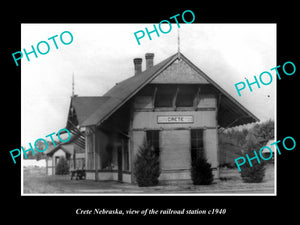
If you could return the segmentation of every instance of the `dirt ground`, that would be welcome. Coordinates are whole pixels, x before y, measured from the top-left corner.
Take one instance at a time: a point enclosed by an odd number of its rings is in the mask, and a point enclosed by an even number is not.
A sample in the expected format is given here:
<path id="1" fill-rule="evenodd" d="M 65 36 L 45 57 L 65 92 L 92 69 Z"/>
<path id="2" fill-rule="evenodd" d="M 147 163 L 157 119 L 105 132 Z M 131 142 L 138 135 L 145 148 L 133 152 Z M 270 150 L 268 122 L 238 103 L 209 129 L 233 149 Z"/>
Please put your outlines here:
<path id="1" fill-rule="evenodd" d="M 170 184 L 160 185 L 153 187 L 139 187 L 133 184 L 121 183 L 114 181 L 104 181 L 82 180 L 70 180 L 70 175 L 65 175 L 45 176 L 45 168 L 31 167 L 24 168 L 23 179 L 23 193 L 25 194 L 213 194 L 238 194 L 274 194 L 274 164 L 267 164 L 266 171 L 264 179 L 262 183 L 245 183 L 243 182 L 237 169 L 220 168 L 220 179 L 214 181 L 214 183 L 210 185 L 200 185 L 196 186 L 191 184 Z"/>

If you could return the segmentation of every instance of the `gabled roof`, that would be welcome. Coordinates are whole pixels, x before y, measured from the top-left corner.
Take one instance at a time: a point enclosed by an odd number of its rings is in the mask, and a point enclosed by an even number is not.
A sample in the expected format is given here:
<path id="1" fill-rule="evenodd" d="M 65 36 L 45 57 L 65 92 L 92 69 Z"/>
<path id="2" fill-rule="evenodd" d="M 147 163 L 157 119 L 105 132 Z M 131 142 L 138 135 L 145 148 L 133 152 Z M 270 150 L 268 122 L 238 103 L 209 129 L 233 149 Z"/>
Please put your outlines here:
<path id="1" fill-rule="evenodd" d="M 73 154 L 75 149 L 75 145 L 72 143 L 60 143 L 55 146 L 51 145 L 50 149 L 49 146 L 46 151 L 42 152 L 45 154 L 49 156 L 51 156 L 57 151 L 61 149 L 62 150 L 67 153 L 71 155 Z M 76 153 L 84 153 L 84 149 L 80 148 L 76 148 Z"/>
<path id="2" fill-rule="evenodd" d="M 105 97 L 109 97 L 109 100 L 103 103 L 100 108 L 99 108 L 88 118 L 81 125 L 84 126 L 99 125 L 120 107 L 136 93 L 154 78 L 153 76 L 155 75 L 164 68 L 172 62 L 177 59 L 177 53 L 157 64 L 147 70 L 146 70 L 135 76 L 129 78 L 117 84 L 104 95 Z"/>
<path id="3" fill-rule="evenodd" d="M 204 77 L 218 92 L 222 94 L 220 105 L 220 109 L 218 113 L 223 113 L 221 120 L 219 119 L 219 124 L 224 127 L 229 126 L 230 127 L 258 121 L 260 120 L 245 108 L 202 71 L 185 57 L 182 53 L 176 53 L 159 63 L 135 76 L 129 78 L 117 84 L 104 95 L 107 99 L 101 103 L 101 106 L 99 107 L 89 116 L 81 123 L 82 126 L 86 126 L 99 125 L 108 118 L 117 110 L 131 98 L 140 90 L 149 83 L 157 76 L 166 68 L 176 60 L 179 59 L 183 60 L 196 71 L 197 71 L 199 75 Z M 231 119 L 228 119 L 222 121 L 223 117 L 227 117 Z"/>
<path id="4" fill-rule="evenodd" d="M 55 147 L 56 148 L 57 147 L 52 144 L 50 146 L 50 143 L 47 147 L 47 148 L 44 152 L 43 150 L 43 154 L 47 155 L 53 151 Z"/>
<path id="5" fill-rule="evenodd" d="M 71 98 L 70 109 L 70 110 L 74 109 L 76 114 L 76 117 L 78 121 L 78 125 L 81 125 L 85 119 L 86 119 L 99 108 L 100 108 L 102 104 L 110 98 L 111 97 L 97 96 L 74 96 Z M 72 112 L 69 112 L 68 118 L 69 120 L 70 113 Z M 68 128 L 68 123 L 67 126 Z"/>
<path id="6" fill-rule="evenodd" d="M 75 108 L 78 119 L 79 124 L 80 124 L 89 116 L 106 101 L 110 98 L 108 97 L 77 97 L 77 96 L 73 98 L 73 104 Z"/>
<path id="7" fill-rule="evenodd" d="M 58 145 L 50 150 L 48 151 L 46 151 L 43 153 L 49 156 L 52 156 L 55 152 L 61 149 L 62 150 L 66 153 L 72 155 L 74 151 L 74 146 L 72 144 L 64 145 L 65 146 L 58 144 L 60 145 Z"/>

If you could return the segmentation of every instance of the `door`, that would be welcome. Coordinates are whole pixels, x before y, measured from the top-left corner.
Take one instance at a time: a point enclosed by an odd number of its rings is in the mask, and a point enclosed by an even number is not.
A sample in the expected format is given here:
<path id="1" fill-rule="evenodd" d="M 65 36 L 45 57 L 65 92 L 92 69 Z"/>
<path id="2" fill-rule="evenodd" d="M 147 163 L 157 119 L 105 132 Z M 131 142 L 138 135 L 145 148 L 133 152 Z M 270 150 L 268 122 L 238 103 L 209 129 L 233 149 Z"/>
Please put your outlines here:
<path id="1" fill-rule="evenodd" d="M 162 130 L 161 133 L 161 148 L 160 157 L 161 167 L 162 171 L 175 170 L 186 170 L 190 169 L 191 165 L 190 143 L 189 138 L 190 130 Z"/>
<path id="2" fill-rule="evenodd" d="M 120 146 L 117 146 L 117 155 L 118 171 L 118 181 L 121 182 L 123 181 L 122 172 L 123 165 L 122 164 L 122 145 L 118 145 Z"/>

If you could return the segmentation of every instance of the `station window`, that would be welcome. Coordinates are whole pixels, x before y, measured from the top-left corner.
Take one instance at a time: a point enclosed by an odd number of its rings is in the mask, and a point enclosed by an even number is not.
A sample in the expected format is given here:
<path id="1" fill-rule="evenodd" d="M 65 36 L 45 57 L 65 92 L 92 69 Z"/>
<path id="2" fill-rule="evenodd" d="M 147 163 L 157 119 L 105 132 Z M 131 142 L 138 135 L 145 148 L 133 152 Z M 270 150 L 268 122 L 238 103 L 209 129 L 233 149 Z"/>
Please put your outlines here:
<path id="1" fill-rule="evenodd" d="M 203 129 L 192 129 L 191 132 L 191 156 L 192 162 L 198 158 L 200 157 L 204 157 L 204 151 L 203 134 Z"/>
<path id="2" fill-rule="evenodd" d="M 181 86 L 176 99 L 176 107 L 193 107 L 193 104 L 194 100 L 197 90 L 195 86 Z"/>
<path id="3" fill-rule="evenodd" d="M 170 86 L 166 87 L 159 87 L 157 93 L 155 101 L 155 107 L 172 107 L 174 95 L 176 91 L 176 88 L 173 86 Z"/>
<path id="4" fill-rule="evenodd" d="M 148 143 L 153 147 L 155 152 L 158 157 L 159 155 L 159 130 L 150 130 L 146 131 L 147 144 Z"/>
<path id="5" fill-rule="evenodd" d="M 194 85 L 164 85 L 166 86 L 160 85 L 159 84 L 157 93 L 155 99 L 155 107 L 193 107 L 194 100 L 197 92 L 198 90 L 198 86 Z M 175 98 L 175 103 L 173 106 L 173 102 Z"/>

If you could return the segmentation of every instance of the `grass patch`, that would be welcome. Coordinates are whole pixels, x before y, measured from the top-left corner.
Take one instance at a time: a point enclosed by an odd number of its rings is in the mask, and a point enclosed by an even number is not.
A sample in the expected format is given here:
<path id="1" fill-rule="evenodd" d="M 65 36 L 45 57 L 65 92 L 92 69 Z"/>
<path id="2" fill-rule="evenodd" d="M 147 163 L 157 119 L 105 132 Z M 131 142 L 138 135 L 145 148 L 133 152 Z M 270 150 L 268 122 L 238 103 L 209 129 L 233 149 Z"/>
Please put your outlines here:
<path id="1" fill-rule="evenodd" d="M 45 168 L 24 168 L 23 179 L 24 184 L 23 188 L 24 194 L 98 194 L 116 194 L 124 194 L 128 193 L 133 194 L 148 194 L 146 193 L 162 194 L 203 193 L 210 193 L 208 194 L 220 193 L 274 193 L 274 164 L 268 164 L 266 170 L 266 174 L 262 183 L 255 183 L 251 184 L 243 182 L 237 169 L 225 168 L 221 168 L 220 173 L 220 179 L 215 181 L 210 185 L 174 184 L 159 185 L 152 187 L 145 187 L 141 188 L 134 184 L 120 183 L 116 181 L 101 181 L 97 182 L 93 180 L 70 180 L 70 175 L 59 175 L 49 176 L 45 175 Z"/>

